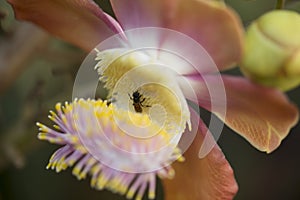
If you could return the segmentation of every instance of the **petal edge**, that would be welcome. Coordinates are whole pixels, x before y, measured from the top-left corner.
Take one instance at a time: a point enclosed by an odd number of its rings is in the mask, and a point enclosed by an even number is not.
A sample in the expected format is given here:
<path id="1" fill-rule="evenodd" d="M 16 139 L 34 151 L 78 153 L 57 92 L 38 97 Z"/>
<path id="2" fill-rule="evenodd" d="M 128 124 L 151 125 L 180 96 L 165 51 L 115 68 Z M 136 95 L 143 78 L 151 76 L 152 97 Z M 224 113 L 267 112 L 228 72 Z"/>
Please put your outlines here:
<path id="1" fill-rule="evenodd" d="M 14 9 L 15 15 L 17 19 L 29 21 L 39 26 L 54 35 L 78 46 L 85 50 L 89 51 L 95 47 L 98 43 L 112 35 L 121 31 L 122 30 L 117 21 L 110 17 L 98 7 L 96 3 L 91 0 L 67 0 L 63 1 L 55 0 L 48 1 L 44 0 L 28 0 L 24 1 L 18 0 L 8 0 Z"/>
<path id="2" fill-rule="evenodd" d="M 184 153 L 185 161 L 182 163 L 175 163 L 172 165 L 175 170 L 175 176 L 173 180 L 164 179 L 163 182 L 166 196 L 166 200 L 180 200 L 184 199 L 189 200 L 201 199 L 210 200 L 220 199 L 225 200 L 231 200 L 235 195 L 238 189 L 238 186 L 235 180 L 232 168 L 231 167 L 218 145 L 216 144 L 207 156 L 201 159 L 198 158 L 198 152 L 203 142 L 206 133 L 211 134 L 207 131 L 207 127 L 195 112 L 196 111 L 191 111 L 192 117 L 192 129 L 198 130 L 196 137 L 189 149 Z M 199 128 L 197 123 L 194 122 L 199 121 Z M 183 134 L 192 134 L 187 132 Z"/>
<path id="3" fill-rule="evenodd" d="M 216 77 L 213 75 L 205 75 L 205 83 L 203 78 L 190 78 L 190 81 L 194 88 L 198 88 L 197 93 L 199 105 L 212 112 L 217 115 L 221 120 L 225 121 L 225 124 L 238 133 L 251 143 L 255 147 L 259 150 L 270 153 L 279 147 L 280 143 L 288 134 L 290 130 L 297 122 L 299 117 L 299 113 L 297 107 L 289 101 L 285 94 L 277 90 L 257 85 L 244 78 L 226 75 L 222 75 L 227 98 L 227 111 L 225 116 L 219 112 L 218 107 L 213 112 L 211 109 L 211 100 L 205 84 L 213 85 Z M 213 100 L 217 102 L 219 97 L 215 96 Z M 186 93 L 186 97 L 189 98 L 190 94 Z M 214 88 L 217 90 L 222 90 L 222 88 Z M 196 99 L 190 99 L 194 101 Z"/>

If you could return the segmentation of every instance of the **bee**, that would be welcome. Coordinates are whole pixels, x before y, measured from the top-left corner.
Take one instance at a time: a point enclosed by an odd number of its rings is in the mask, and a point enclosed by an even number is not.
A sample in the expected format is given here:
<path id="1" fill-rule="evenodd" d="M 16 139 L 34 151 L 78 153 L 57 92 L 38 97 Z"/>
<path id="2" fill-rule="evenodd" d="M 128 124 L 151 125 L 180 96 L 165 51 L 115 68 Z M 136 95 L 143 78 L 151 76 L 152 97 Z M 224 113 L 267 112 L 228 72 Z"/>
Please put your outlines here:
<path id="1" fill-rule="evenodd" d="M 141 113 L 143 111 L 142 107 L 152 107 L 148 105 L 143 105 L 143 103 L 146 99 L 147 98 L 142 98 L 142 93 L 141 95 L 137 89 L 132 95 L 131 97 L 129 94 L 128 94 L 130 98 L 133 102 L 133 104 L 131 105 L 133 105 L 136 112 Z"/>

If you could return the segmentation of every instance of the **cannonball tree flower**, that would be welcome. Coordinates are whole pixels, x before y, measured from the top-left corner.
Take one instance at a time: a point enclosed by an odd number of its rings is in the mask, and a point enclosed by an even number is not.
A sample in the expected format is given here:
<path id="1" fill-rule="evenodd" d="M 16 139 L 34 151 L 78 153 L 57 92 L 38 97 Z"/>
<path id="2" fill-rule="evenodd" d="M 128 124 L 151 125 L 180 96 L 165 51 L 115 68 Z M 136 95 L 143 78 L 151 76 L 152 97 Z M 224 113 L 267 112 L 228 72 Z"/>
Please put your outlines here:
<path id="1" fill-rule="evenodd" d="M 276 90 L 256 85 L 244 78 L 217 74 L 218 70 L 227 70 L 239 61 L 242 53 L 242 29 L 238 18 L 234 12 L 219 2 L 199 0 L 179 0 L 175 1 L 165 0 L 148 1 L 144 0 L 110 0 L 117 20 L 105 13 L 93 1 L 41 1 L 31 0 L 24 2 L 17 0 L 10 0 L 16 12 L 16 17 L 34 22 L 51 33 L 88 51 L 93 51 L 92 55 L 99 61 L 96 67 L 109 92 L 113 106 L 112 111 L 128 110 L 134 114 L 136 110 L 132 105 L 135 97 L 134 93 L 138 91 L 139 105 L 143 111 L 134 117 L 130 114 L 126 116 L 137 121 L 148 113 L 154 124 L 148 131 L 156 130 L 155 126 L 162 127 L 161 137 L 156 137 L 155 141 L 159 144 L 164 141 L 172 141 L 171 144 L 176 144 L 184 129 L 198 130 L 195 140 L 185 154 L 186 162 L 173 164 L 176 172 L 173 181 L 163 180 L 167 199 L 232 199 L 237 191 L 237 187 L 232 170 L 219 147 L 214 142 L 206 126 L 195 112 L 187 107 L 186 98 L 212 112 L 259 150 L 269 153 L 278 147 L 298 118 L 298 112 L 295 106 L 289 102 L 285 95 Z M 92 186 L 97 179 L 102 188 L 125 192 L 128 188 L 117 190 L 118 186 L 128 185 L 133 181 L 128 174 L 120 173 L 120 168 L 110 170 L 109 165 L 102 164 L 91 156 L 104 154 L 104 152 L 89 154 L 93 149 L 93 143 L 88 138 L 89 132 L 92 136 L 95 120 L 101 124 L 104 118 L 97 116 L 86 119 L 82 116 L 97 115 L 91 109 L 107 110 L 102 101 L 99 109 L 95 102 L 81 100 L 79 105 L 75 100 L 71 105 L 66 105 L 62 113 L 58 107 L 59 118 L 51 114 L 60 132 L 49 129 L 39 123 L 41 130 L 40 138 L 64 145 L 64 149 L 56 153 L 50 161 L 50 167 L 60 170 L 77 162 L 74 169 L 77 176 L 82 177 L 89 172 L 92 176 Z M 148 177 L 145 171 L 139 175 L 140 179 L 133 183 L 134 188 L 127 193 L 128 197 L 140 187 L 137 193 L 141 196 L 147 183 L 153 192 L 153 174 Z M 159 156 L 161 162 L 155 162 L 164 167 L 171 160 L 182 160 L 177 148 Z M 110 119 L 101 128 L 117 135 L 123 135 L 122 130 L 117 130 Z M 158 104 L 163 106 L 166 115 L 157 116 L 150 111 Z M 165 137 L 166 133 L 175 132 L 174 140 Z M 70 121 L 72 117 L 78 120 L 79 125 L 73 125 Z M 111 43 L 104 40 L 116 34 Z M 154 174 L 161 174 L 165 168 L 159 168 Z M 148 148 L 147 144 L 142 145 L 138 144 L 137 148 Z M 117 158 L 121 158 L 123 154 L 113 153 Z M 127 121 L 121 116 L 118 122 Z M 76 129 L 78 136 L 70 133 Z M 96 141 L 101 141 L 101 138 L 91 137 Z M 213 59 L 206 59 L 205 52 Z M 153 80 L 158 86 L 149 85 Z M 73 116 L 68 113 L 77 109 Z M 130 125 L 126 122 L 125 132 Z M 199 51 L 199 45 L 206 51 Z M 103 40 L 105 45 L 97 45 Z M 181 142 L 188 133 L 184 133 Z M 160 124 L 160 119 L 167 123 Z M 211 60 L 217 66 L 213 67 Z M 77 155 L 70 154 L 79 151 Z M 101 167 L 105 166 L 101 174 Z M 101 142 L 95 143 L 101 146 Z M 202 158 L 198 159 L 198 153 Z M 126 162 L 124 158 L 119 160 Z M 152 194 L 148 197 L 153 198 Z"/>

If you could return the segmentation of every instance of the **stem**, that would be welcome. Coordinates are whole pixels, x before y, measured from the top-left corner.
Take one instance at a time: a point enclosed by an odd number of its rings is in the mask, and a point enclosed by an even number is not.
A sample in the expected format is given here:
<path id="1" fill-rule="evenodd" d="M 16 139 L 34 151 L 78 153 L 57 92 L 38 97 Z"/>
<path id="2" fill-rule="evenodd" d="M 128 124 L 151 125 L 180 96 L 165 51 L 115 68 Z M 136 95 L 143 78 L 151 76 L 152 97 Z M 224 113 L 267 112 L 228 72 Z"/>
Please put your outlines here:
<path id="1" fill-rule="evenodd" d="M 277 0 L 276 9 L 283 9 L 285 4 L 285 0 Z"/>

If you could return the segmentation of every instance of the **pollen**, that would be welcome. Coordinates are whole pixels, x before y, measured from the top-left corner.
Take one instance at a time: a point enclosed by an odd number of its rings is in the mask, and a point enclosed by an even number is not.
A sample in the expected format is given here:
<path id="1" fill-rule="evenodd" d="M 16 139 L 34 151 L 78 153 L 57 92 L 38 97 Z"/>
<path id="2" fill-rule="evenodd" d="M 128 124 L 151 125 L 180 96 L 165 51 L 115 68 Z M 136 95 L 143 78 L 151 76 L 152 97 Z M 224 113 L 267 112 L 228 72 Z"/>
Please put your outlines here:
<path id="1" fill-rule="evenodd" d="M 163 126 L 166 131 L 173 134 L 182 134 L 186 128 L 186 124 L 191 130 L 190 114 L 186 100 L 176 80 L 176 76 L 175 72 L 171 70 L 170 66 L 165 65 L 163 61 L 156 57 L 151 50 L 146 50 L 134 51 L 126 49 L 111 49 L 104 51 L 97 51 L 97 57 L 96 59 L 98 62 L 95 68 L 98 72 L 100 81 L 104 83 L 105 87 L 109 92 L 108 98 L 114 99 L 115 101 L 114 105 L 125 110 L 129 110 L 132 112 L 139 112 L 147 115 L 153 120 L 161 126 Z M 137 99 L 132 96 L 138 92 L 139 95 Z"/>
<path id="2" fill-rule="evenodd" d="M 55 123 L 52 129 L 38 122 L 39 132 L 38 138 L 56 144 L 62 145 L 50 158 L 47 168 L 59 172 L 69 167 L 73 168 L 72 174 L 79 180 L 91 177 L 90 185 L 97 190 L 107 189 L 125 196 L 130 199 L 142 199 L 146 190 L 150 199 L 155 199 L 155 177 L 166 178 L 172 178 L 174 175 L 174 171 L 170 164 L 175 160 L 183 161 L 180 149 L 178 149 L 172 133 L 171 134 L 149 117 L 148 114 L 133 112 L 121 109 L 112 104 L 108 106 L 106 101 L 98 100 L 90 100 L 76 99 L 72 103 L 56 104 L 56 111 L 50 111 L 51 120 Z"/>

